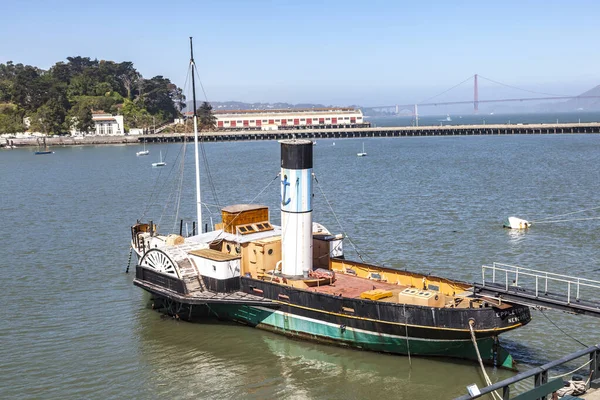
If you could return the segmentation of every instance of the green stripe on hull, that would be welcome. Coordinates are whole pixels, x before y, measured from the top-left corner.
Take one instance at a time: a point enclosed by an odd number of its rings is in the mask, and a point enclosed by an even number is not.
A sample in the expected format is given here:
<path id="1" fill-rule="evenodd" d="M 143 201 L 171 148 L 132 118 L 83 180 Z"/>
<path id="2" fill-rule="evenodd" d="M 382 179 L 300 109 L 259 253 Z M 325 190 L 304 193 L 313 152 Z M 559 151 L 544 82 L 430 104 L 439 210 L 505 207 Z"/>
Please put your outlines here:
<path id="1" fill-rule="evenodd" d="M 406 336 L 397 336 L 339 326 L 313 319 L 273 310 L 258 307 L 242 306 L 218 306 L 212 305 L 212 309 L 221 318 L 225 318 L 288 336 L 325 343 L 352 347 L 366 350 L 406 355 L 410 352 L 411 355 L 430 356 L 444 356 L 465 359 L 477 360 L 477 355 L 471 340 L 446 340 L 409 338 L 407 342 Z M 492 363 L 494 356 L 494 338 L 484 338 L 477 341 L 481 356 L 486 363 Z M 513 368 L 512 358 L 503 348 L 498 348 L 497 365 L 507 368 Z"/>

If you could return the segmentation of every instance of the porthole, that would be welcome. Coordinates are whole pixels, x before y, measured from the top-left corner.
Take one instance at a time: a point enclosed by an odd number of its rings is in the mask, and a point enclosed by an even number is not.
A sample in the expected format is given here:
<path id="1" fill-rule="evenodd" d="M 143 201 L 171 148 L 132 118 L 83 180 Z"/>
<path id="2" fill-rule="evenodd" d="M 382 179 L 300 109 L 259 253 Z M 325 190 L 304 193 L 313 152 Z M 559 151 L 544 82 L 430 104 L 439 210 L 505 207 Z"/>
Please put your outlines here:
<path id="1" fill-rule="evenodd" d="M 268 251 L 268 255 L 272 255 L 273 253 L 273 249 L 269 249 Z"/>
<path id="2" fill-rule="evenodd" d="M 228 252 L 231 252 L 231 245 L 229 244 L 227 244 L 226 248 Z"/>
<path id="3" fill-rule="evenodd" d="M 235 249 L 236 253 L 239 254 L 241 253 L 241 249 L 240 246 L 236 246 Z"/>

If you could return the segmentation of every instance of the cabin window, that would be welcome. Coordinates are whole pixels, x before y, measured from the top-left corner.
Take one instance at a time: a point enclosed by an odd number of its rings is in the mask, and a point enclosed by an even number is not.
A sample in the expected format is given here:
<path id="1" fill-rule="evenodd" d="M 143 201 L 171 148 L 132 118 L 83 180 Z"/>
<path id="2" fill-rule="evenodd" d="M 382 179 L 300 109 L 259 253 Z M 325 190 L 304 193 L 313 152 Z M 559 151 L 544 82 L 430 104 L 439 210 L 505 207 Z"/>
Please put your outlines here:
<path id="1" fill-rule="evenodd" d="M 346 307 L 342 307 L 342 311 L 346 313 L 353 313 L 356 311 L 352 308 Z"/>
<path id="2" fill-rule="evenodd" d="M 226 248 L 228 252 L 231 252 L 231 245 L 229 244 L 227 244 Z"/>
<path id="3" fill-rule="evenodd" d="M 273 253 L 273 249 L 269 249 L 268 251 L 268 255 L 272 255 Z"/>
<path id="4" fill-rule="evenodd" d="M 288 296 L 284 294 L 278 294 L 278 298 L 282 300 L 288 301 L 290 300 L 289 296 Z"/>
<path id="5" fill-rule="evenodd" d="M 235 249 L 237 254 L 240 254 L 241 252 L 241 248 L 240 246 L 236 246 Z"/>
<path id="6" fill-rule="evenodd" d="M 378 273 L 371 272 L 369 276 L 369 279 L 376 280 L 380 280 L 382 279 L 380 274 Z"/>

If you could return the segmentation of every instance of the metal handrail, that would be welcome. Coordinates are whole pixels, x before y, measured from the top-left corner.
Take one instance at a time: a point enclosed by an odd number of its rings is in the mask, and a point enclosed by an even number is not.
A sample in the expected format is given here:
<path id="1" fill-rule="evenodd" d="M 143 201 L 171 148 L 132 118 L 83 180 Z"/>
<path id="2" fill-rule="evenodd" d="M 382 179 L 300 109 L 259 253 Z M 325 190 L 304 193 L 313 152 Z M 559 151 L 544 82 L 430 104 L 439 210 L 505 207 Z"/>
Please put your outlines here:
<path id="1" fill-rule="evenodd" d="M 576 300 L 580 300 L 580 291 L 582 287 L 592 288 L 600 290 L 600 281 L 583 278 L 564 275 L 505 264 L 496 263 L 491 266 L 482 265 L 482 285 L 486 286 L 486 270 L 492 270 L 492 279 L 491 283 L 500 283 L 496 281 L 497 271 L 504 272 L 504 280 L 505 290 L 509 291 L 509 286 L 519 286 L 519 276 L 531 277 L 535 278 L 535 296 L 539 298 L 540 288 L 540 279 L 544 284 L 544 294 L 548 294 L 548 281 L 567 283 L 567 302 L 571 303 L 571 285 L 575 285 L 576 289 Z M 514 277 L 513 283 L 509 283 L 509 275 Z"/>
<path id="2" fill-rule="evenodd" d="M 600 377 L 600 344 L 598 344 L 570 354 L 562 358 L 524 372 L 518 374 L 512 377 L 480 389 L 477 395 L 466 394 L 455 399 L 456 400 L 469 400 L 481 397 L 489 393 L 502 389 L 503 394 L 502 396 L 503 400 L 508 400 L 510 397 L 510 385 L 514 384 L 530 377 L 534 377 L 534 382 L 535 388 L 548 381 L 548 371 L 552 368 L 556 367 L 578 358 L 589 354 L 591 362 L 590 369 L 591 375 L 590 382 Z"/>

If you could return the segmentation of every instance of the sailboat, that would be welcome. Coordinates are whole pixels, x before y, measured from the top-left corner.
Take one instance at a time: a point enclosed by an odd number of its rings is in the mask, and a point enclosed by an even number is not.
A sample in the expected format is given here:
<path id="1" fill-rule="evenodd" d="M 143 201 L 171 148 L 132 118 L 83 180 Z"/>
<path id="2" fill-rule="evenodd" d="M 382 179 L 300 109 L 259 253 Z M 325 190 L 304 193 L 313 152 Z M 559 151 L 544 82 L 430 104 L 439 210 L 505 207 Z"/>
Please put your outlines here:
<path id="1" fill-rule="evenodd" d="M 222 221 L 211 230 L 184 237 L 181 227 L 179 234 L 159 233 L 155 223 L 138 221 L 131 226 L 131 250 L 138 256 L 133 284 L 150 293 L 153 300 L 153 308 L 179 319 L 194 322 L 212 318 L 235 322 L 295 338 L 365 350 L 415 356 L 442 356 L 481 361 L 512 369 L 512 358 L 499 344 L 498 335 L 527 324 L 531 319 L 530 308 L 474 294 L 470 283 L 431 275 L 379 266 L 346 258 L 343 249 L 344 235 L 331 232 L 312 218 L 313 143 L 304 139 L 280 140 L 280 160 L 274 160 L 274 167 L 280 168 L 281 227 L 271 222 L 268 207 L 260 204 L 236 204 L 221 209 Z M 198 140 L 192 39 L 190 38 L 193 98 L 196 183 L 196 209 L 198 226 L 203 226 L 198 157 Z"/>
<path id="2" fill-rule="evenodd" d="M 143 150 L 141 151 L 136 152 L 136 156 L 144 156 L 149 154 L 149 150 L 146 150 L 145 144 L 145 140 L 144 138 L 143 145 Z"/>
<path id="3" fill-rule="evenodd" d="M 35 155 L 39 155 L 52 154 L 55 152 L 50 150 L 46 143 L 46 139 L 44 136 L 43 141 L 44 148 L 42 151 L 41 148 L 39 146 L 39 141 L 38 144 L 38 150 L 34 152 Z"/>
<path id="4" fill-rule="evenodd" d="M 367 156 L 367 152 L 366 154 L 364 147 L 364 143 L 363 141 L 362 148 L 362 152 L 357 153 L 357 156 L 360 157 Z"/>
<path id="5" fill-rule="evenodd" d="M 162 152 L 163 151 L 160 151 L 160 155 L 159 162 L 152 163 L 152 167 L 159 167 L 166 166 L 166 162 L 163 161 Z"/>

